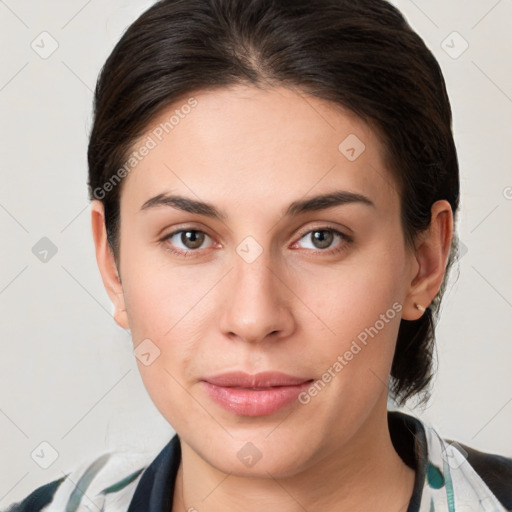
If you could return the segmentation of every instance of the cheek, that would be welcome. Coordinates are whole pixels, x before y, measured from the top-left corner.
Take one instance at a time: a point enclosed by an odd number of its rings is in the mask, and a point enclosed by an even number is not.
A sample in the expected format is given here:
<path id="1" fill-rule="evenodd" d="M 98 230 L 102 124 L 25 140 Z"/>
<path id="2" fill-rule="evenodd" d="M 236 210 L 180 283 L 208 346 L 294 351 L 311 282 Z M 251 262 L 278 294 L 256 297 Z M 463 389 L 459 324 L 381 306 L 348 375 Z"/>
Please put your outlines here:
<path id="1" fill-rule="evenodd" d="M 315 313 L 315 318 L 307 311 L 308 321 L 303 316 L 301 323 L 305 331 L 304 339 L 311 340 L 306 346 L 307 356 L 310 361 L 317 361 L 316 368 L 320 373 L 325 372 L 336 375 L 329 386 L 339 392 L 346 391 L 355 396 L 360 396 L 372 388 L 375 392 L 386 384 L 393 356 L 400 322 L 402 306 L 402 270 L 403 254 L 383 245 L 372 251 L 367 251 L 338 266 L 337 270 L 327 269 L 318 270 L 313 274 L 299 274 L 294 288 L 306 306 Z M 325 375 L 326 381 L 331 377 Z"/>
<path id="2" fill-rule="evenodd" d="M 199 290 L 189 286 L 170 272 L 163 270 L 154 273 L 147 268 L 143 271 L 134 271 L 127 277 L 125 289 L 126 302 L 135 354 L 149 352 L 152 359 L 148 365 L 143 357 L 137 356 L 137 363 L 144 386 L 156 407 L 175 429 L 182 418 L 182 412 L 190 409 L 190 396 L 185 389 L 200 355 L 198 347 L 201 324 L 198 320 L 205 318 L 201 307 Z"/>
<path id="3" fill-rule="evenodd" d="M 351 253 L 346 259 L 333 266 L 318 266 L 313 269 L 299 269 L 294 274 L 291 286 L 302 301 L 318 318 L 321 322 L 316 322 L 317 327 L 323 323 L 329 337 L 334 339 L 340 336 L 355 336 L 360 331 L 374 324 L 394 303 L 403 301 L 403 292 L 404 254 L 399 250 L 381 242 L 375 243 L 373 247 Z M 389 314 L 394 316 L 395 309 Z"/>
<path id="4" fill-rule="evenodd" d="M 199 270 L 194 266 L 173 267 L 167 264 L 162 265 L 162 261 L 147 263 L 141 258 L 134 258 L 125 265 L 126 276 L 123 282 L 126 305 L 133 343 L 135 348 L 144 340 L 150 340 L 156 347 L 159 356 L 151 366 L 150 370 L 143 365 L 139 365 L 144 380 L 157 379 L 160 386 L 164 386 L 167 379 L 171 385 L 173 380 L 167 372 L 175 376 L 180 382 L 194 376 L 194 369 L 200 362 L 202 357 L 201 344 L 206 332 L 211 331 L 212 316 L 215 312 L 215 304 L 211 303 L 214 293 L 208 293 L 219 278 L 213 269 L 208 273 L 206 266 L 201 272 L 201 280 L 197 277 Z"/>
<path id="5" fill-rule="evenodd" d="M 129 256 L 127 251 L 127 259 L 124 270 L 123 287 L 127 312 L 129 316 L 131 331 L 139 336 L 153 336 L 158 340 L 172 335 L 174 329 L 190 316 L 194 306 L 205 292 L 207 278 L 197 280 L 197 269 L 181 267 L 174 268 L 163 259 L 156 259 L 150 254 L 146 255 L 134 253 Z"/>

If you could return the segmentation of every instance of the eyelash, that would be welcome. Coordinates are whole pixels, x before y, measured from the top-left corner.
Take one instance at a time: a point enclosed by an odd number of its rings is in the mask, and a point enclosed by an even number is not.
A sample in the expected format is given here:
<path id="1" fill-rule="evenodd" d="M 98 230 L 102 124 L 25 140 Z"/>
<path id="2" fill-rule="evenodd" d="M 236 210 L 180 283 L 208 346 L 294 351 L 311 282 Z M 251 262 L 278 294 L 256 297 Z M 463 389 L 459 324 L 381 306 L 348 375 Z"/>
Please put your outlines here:
<path id="1" fill-rule="evenodd" d="M 314 228 L 304 232 L 299 236 L 298 240 L 301 240 L 305 235 L 319 231 L 328 231 L 342 239 L 341 243 L 333 249 L 315 249 L 317 250 L 306 249 L 310 252 L 317 253 L 322 253 L 332 255 L 338 254 L 347 249 L 347 247 L 354 241 L 351 237 L 340 231 L 334 228 L 325 226 L 325 227 Z M 200 249 L 190 250 L 184 250 L 176 249 L 166 242 L 175 235 L 184 232 L 190 231 L 205 234 L 206 236 L 210 236 L 202 230 L 189 228 L 182 228 L 167 235 L 160 240 L 164 245 L 166 250 L 183 257 L 195 257 L 196 253 L 200 252 Z"/>

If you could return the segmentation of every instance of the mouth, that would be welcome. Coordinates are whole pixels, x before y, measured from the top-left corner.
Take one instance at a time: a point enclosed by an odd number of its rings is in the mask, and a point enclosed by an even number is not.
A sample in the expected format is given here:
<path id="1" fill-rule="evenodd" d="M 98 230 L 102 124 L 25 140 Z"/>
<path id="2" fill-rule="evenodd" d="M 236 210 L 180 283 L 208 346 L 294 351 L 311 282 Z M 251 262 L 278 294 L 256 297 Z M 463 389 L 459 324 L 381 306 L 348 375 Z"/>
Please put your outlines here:
<path id="1" fill-rule="evenodd" d="M 224 409 L 234 414 L 242 416 L 265 416 L 273 414 L 292 404 L 297 398 L 315 379 L 307 379 L 274 372 L 268 372 L 254 375 L 238 372 L 202 379 L 201 384 L 208 397 Z"/>

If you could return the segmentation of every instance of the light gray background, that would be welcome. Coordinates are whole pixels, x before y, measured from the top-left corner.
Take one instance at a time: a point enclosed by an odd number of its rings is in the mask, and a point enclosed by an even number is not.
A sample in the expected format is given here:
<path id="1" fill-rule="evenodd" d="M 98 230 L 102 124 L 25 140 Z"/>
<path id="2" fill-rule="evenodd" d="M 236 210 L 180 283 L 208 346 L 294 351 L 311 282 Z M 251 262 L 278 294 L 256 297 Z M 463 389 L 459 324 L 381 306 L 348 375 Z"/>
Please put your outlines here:
<path id="1" fill-rule="evenodd" d="M 0 306 L 2 343 L 0 397 L 0 508 L 22 497 L 36 487 L 61 476 L 80 463 L 108 450 L 139 450 L 155 456 L 174 432 L 148 398 L 137 369 L 128 334 L 111 319 L 111 304 L 101 282 L 94 255 L 86 186 L 86 149 L 91 120 L 92 91 L 101 66 L 127 26 L 153 2 L 136 0 L 66 0 L 0 0 L 2 63 L 0 71 L 1 151 L 0 227 L 2 236 L 0 279 Z M 454 131 L 461 168 L 462 206 L 458 229 L 466 251 L 460 262 L 460 277 L 450 283 L 438 329 L 439 368 L 433 397 L 427 409 L 414 412 L 434 424 L 443 435 L 480 449 L 512 456 L 512 219 L 512 58 L 512 0 L 394 1 L 441 62 L 454 112 Z M 49 238 L 59 251 L 44 264 L 31 250 L 43 236 Z M 45 470 L 31 456 L 35 449 L 40 464 L 51 461 L 51 450 L 40 442 L 48 442 L 58 453 L 58 458 Z M 44 60 L 30 45 L 42 52 L 51 49 L 52 40 L 41 32 L 46 31 L 59 43 L 55 52 Z M 465 40 L 470 46 L 460 56 Z"/>

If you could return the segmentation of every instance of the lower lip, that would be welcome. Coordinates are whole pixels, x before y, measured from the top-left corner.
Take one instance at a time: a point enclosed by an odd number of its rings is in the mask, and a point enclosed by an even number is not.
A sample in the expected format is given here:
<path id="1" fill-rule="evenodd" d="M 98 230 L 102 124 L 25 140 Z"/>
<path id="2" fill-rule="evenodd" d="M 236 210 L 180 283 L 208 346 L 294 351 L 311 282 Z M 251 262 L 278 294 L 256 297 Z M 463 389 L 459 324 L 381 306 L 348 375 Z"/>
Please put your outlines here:
<path id="1" fill-rule="evenodd" d="M 292 403 L 298 398 L 299 394 L 309 387 L 312 381 L 308 381 L 298 385 L 281 386 L 270 389 L 256 390 L 217 386 L 205 381 L 201 381 L 207 393 L 214 401 L 227 410 L 238 415 L 249 416 L 260 416 L 272 414 Z"/>

